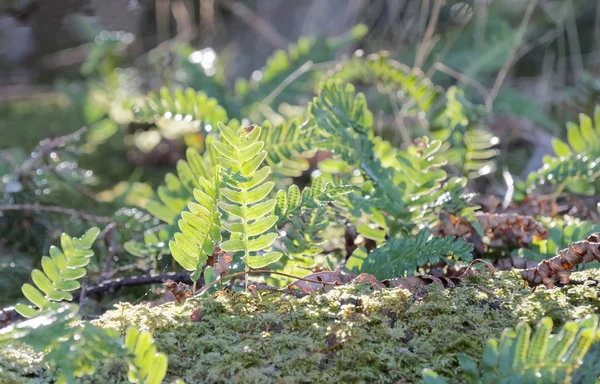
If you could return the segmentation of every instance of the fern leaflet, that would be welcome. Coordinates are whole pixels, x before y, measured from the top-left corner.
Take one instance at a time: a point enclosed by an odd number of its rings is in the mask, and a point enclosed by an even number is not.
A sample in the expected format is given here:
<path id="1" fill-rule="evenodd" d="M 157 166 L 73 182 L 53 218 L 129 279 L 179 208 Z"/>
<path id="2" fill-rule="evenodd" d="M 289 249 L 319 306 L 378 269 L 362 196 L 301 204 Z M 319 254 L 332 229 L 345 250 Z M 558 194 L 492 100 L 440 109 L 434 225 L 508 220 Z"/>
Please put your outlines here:
<path id="1" fill-rule="evenodd" d="M 192 280 L 198 277 L 209 256 L 213 253 L 215 246 L 221 239 L 220 213 L 217 207 L 218 191 L 219 182 L 216 174 L 213 183 L 202 177 L 199 180 L 200 188 L 194 189 L 193 194 L 196 201 L 188 204 L 189 211 L 183 211 L 178 224 L 180 231 L 174 234 L 174 239 L 168 243 L 173 257 L 185 270 L 194 271 Z"/>
<path id="2" fill-rule="evenodd" d="M 464 373 L 464 379 L 469 383 L 532 383 L 543 382 L 562 383 L 571 382 L 571 376 L 581 364 L 585 356 L 585 361 L 598 359 L 599 349 L 592 349 L 595 356 L 591 356 L 588 352 L 593 343 L 600 339 L 597 316 L 591 316 L 577 322 L 569 322 L 564 325 L 560 333 L 556 335 L 551 335 L 553 323 L 550 317 L 543 318 L 538 325 L 535 333 L 531 337 L 531 328 L 525 323 L 520 324 L 515 330 L 505 330 L 499 341 L 490 338 L 483 352 L 481 372 L 476 361 L 472 358 L 462 353 L 457 356 Z M 425 370 L 423 374 L 425 382 L 429 384 L 446 383 L 446 381 L 430 370 Z"/>
<path id="3" fill-rule="evenodd" d="M 80 238 L 72 238 L 68 235 L 63 233 L 61 237 L 62 251 L 56 246 L 49 247 L 50 257 L 44 255 L 41 260 L 43 272 L 35 268 L 31 274 L 32 279 L 37 288 L 27 283 L 22 285 L 22 291 L 26 298 L 39 309 L 35 309 L 20 303 L 16 305 L 16 310 L 23 316 L 29 318 L 37 315 L 44 310 L 56 307 L 54 303 L 65 300 L 70 301 L 74 299 L 69 292 L 80 288 L 80 284 L 77 280 L 86 275 L 85 266 L 89 265 L 90 259 L 94 254 L 91 248 L 100 230 L 94 227 L 89 230 Z"/>
<path id="4" fill-rule="evenodd" d="M 432 236 L 428 228 L 424 228 L 414 237 L 395 237 L 389 240 L 384 244 L 367 255 L 364 251 L 360 249 L 354 252 L 347 262 L 346 267 L 350 270 L 374 275 L 379 280 L 414 274 L 418 267 L 428 264 L 436 264 L 441 258 L 451 256 L 456 259 L 467 261 L 472 260 L 472 254 L 473 246 L 462 239 L 456 239 L 450 236 L 444 237 Z"/>
<path id="5" fill-rule="evenodd" d="M 222 124 L 218 125 L 223 139 L 214 142 L 215 149 L 221 155 L 218 159 L 223 170 L 223 185 L 218 191 L 228 202 L 222 199 L 218 203 L 219 208 L 231 218 L 235 218 L 235 222 L 224 223 L 225 227 L 231 234 L 229 239 L 221 244 L 221 249 L 226 252 L 244 251 L 243 259 L 246 264 L 247 268 L 260 268 L 278 260 L 281 256 L 281 252 L 269 252 L 265 254 L 260 254 L 271 246 L 278 236 L 276 232 L 271 231 L 278 218 L 271 213 L 276 203 L 276 199 L 265 199 L 274 187 L 274 182 L 264 182 L 270 172 L 270 166 L 260 167 L 267 155 L 263 149 L 264 143 L 259 140 L 261 129 L 253 125 L 245 128 L 240 127 L 237 132 Z"/>

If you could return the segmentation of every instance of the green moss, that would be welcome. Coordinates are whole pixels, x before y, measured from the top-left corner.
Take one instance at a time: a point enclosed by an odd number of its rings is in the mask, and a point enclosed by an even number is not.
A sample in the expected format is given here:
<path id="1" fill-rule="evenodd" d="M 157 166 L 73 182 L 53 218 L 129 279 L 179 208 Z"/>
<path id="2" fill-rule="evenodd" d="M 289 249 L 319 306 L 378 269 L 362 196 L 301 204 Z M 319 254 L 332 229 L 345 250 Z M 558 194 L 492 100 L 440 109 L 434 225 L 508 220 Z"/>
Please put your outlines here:
<path id="1" fill-rule="evenodd" d="M 169 382 L 179 377 L 189 383 L 235 382 L 242 383 L 387 382 L 419 381 L 422 368 L 429 367 L 451 380 L 460 377 L 455 354 L 460 351 L 479 358 L 487 338 L 499 336 L 505 327 L 514 327 L 519 321 L 528 321 L 533 327 L 542 316 L 551 316 L 558 327 L 568 320 L 579 318 L 587 314 L 600 312 L 600 299 L 595 281 L 600 281 L 600 270 L 590 270 L 573 274 L 574 284 L 550 290 L 540 288 L 534 293 L 523 285 L 517 271 L 499 273 L 494 280 L 485 275 L 469 280 L 466 286 L 444 290 L 432 285 L 416 300 L 408 291 L 397 289 L 371 291 L 363 285 L 339 287 L 326 294 L 315 294 L 302 298 L 269 294 L 263 295 L 261 299 L 246 293 L 240 293 L 230 296 L 220 293 L 204 299 L 191 301 L 181 306 L 174 303 L 158 306 L 124 304 L 101 317 L 95 324 L 123 331 L 130 325 L 153 332 L 159 350 L 169 355 Z M 99 370 L 90 382 L 115 382 L 123 378 L 124 368 L 116 377 L 114 367 Z M 196 306 L 203 316 L 201 322 L 192 322 L 189 317 Z"/>

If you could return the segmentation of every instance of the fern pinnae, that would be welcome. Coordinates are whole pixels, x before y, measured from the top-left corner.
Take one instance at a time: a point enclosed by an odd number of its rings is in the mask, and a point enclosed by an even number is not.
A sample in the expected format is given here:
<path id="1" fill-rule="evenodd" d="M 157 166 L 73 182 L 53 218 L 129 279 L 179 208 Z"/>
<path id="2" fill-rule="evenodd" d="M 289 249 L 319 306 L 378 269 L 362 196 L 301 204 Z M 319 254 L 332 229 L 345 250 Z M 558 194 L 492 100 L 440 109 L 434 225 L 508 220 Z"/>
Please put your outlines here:
<path id="1" fill-rule="evenodd" d="M 26 298 L 38 308 L 37 310 L 21 303 L 16 305 L 16 311 L 26 318 L 34 317 L 44 310 L 55 308 L 57 302 L 65 300 L 70 301 L 74 299 L 70 293 L 82 285 L 76 280 L 86 275 L 86 268 L 94 254 L 91 248 L 100 231 L 97 227 L 89 229 L 81 238 L 72 238 L 68 235 L 63 233 L 61 237 L 61 244 L 62 250 L 54 246 L 49 249 L 50 257 L 43 256 L 41 262 L 43 271 L 34 269 L 31 274 L 33 282 L 37 287 L 27 283 L 22 285 L 22 291 Z"/>
<path id="2" fill-rule="evenodd" d="M 219 176 L 215 173 L 213 183 L 204 177 L 200 177 L 198 183 L 200 187 L 193 190 L 193 195 L 196 202 L 187 203 L 189 211 L 182 212 L 178 225 L 181 232 L 175 233 L 174 240 L 169 241 L 169 248 L 175 260 L 186 270 L 193 271 L 192 277 L 195 291 L 195 283 L 208 259 L 213 252 L 216 243 L 221 241 L 220 224 L 220 213 L 217 207 Z"/>
<path id="3" fill-rule="evenodd" d="M 261 130 L 258 126 L 240 127 L 235 131 L 220 122 L 218 126 L 223 140 L 214 142 L 214 147 L 221 156 L 217 158 L 224 172 L 223 183 L 219 190 L 219 195 L 225 197 L 217 203 L 220 209 L 236 221 L 225 224 L 225 228 L 231 233 L 230 239 L 221 244 L 221 250 L 228 252 L 234 252 L 243 251 L 247 271 L 251 268 L 260 268 L 278 260 L 281 256 L 281 252 L 270 252 L 262 255 L 258 253 L 269 248 L 278 236 L 276 232 L 271 231 L 278 219 L 272 212 L 277 199 L 266 199 L 275 184 L 271 181 L 264 182 L 270 173 L 270 166 L 260 167 L 267 155 L 263 142 L 259 140 Z"/>

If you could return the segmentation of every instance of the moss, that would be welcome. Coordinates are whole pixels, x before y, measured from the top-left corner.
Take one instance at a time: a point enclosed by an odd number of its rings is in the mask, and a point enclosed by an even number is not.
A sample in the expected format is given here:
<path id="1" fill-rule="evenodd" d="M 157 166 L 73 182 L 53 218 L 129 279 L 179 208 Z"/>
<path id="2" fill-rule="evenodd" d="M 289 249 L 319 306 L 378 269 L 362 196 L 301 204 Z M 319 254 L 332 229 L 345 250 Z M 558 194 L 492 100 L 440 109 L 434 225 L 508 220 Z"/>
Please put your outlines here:
<path id="1" fill-rule="evenodd" d="M 505 327 L 514 327 L 519 321 L 526 321 L 534 326 L 542 316 L 551 316 L 557 326 L 590 313 L 600 312 L 600 299 L 595 281 L 600 281 L 600 269 L 573 273 L 574 284 L 550 290 L 540 288 L 534 293 L 523 285 L 517 271 L 499 273 L 494 280 L 484 275 L 472 279 L 464 286 L 452 289 L 429 286 L 417 300 L 407 290 L 395 289 L 370 291 L 364 285 L 339 287 L 326 294 L 315 294 L 302 298 L 269 294 L 263 295 L 261 299 L 246 293 L 239 293 L 232 296 L 220 293 L 204 299 L 190 301 L 183 305 L 173 303 L 157 306 L 124 304 L 102 316 L 95 324 L 123 331 L 130 325 L 153 332 L 159 350 L 169 355 L 169 382 L 179 377 L 189 383 L 235 382 L 242 383 L 386 382 L 419 381 L 421 370 L 426 367 L 432 368 L 447 378 L 456 380 L 460 375 L 455 355 L 460 351 L 479 358 L 487 338 L 499 336 Z M 118 382 L 114 367 L 100 369 L 89 382 Z M 190 315 L 196 306 L 203 316 L 200 322 L 191 322 Z"/>

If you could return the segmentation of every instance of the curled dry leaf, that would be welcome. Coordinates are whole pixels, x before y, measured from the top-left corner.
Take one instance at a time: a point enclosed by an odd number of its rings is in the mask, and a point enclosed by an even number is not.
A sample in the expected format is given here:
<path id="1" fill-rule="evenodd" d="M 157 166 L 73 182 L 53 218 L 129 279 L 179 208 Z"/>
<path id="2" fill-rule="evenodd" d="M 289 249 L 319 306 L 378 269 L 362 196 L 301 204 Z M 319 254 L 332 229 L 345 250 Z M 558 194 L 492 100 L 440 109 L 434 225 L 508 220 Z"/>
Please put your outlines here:
<path id="1" fill-rule="evenodd" d="M 540 262 L 537 267 L 523 270 L 521 273 L 522 278 L 533 288 L 542 284 L 547 288 L 552 288 L 557 281 L 563 284 L 569 283 L 571 274 L 573 269 L 580 264 L 595 261 L 600 261 L 600 232 L 589 235 L 580 241 L 571 243 L 568 248 L 559 251 L 557 255 L 551 259 Z"/>
<path id="2" fill-rule="evenodd" d="M 190 315 L 190 320 L 193 322 L 200 322 L 202 319 L 202 314 L 199 308 L 197 306 L 193 311 L 191 317 Z"/>
<path id="3" fill-rule="evenodd" d="M 216 261 L 214 266 L 215 274 L 220 275 L 222 279 L 223 278 L 228 275 L 230 268 L 230 264 L 232 260 L 232 255 L 223 253 L 224 252 L 220 252 L 216 257 Z"/>
<path id="4" fill-rule="evenodd" d="M 178 302 L 181 303 L 185 302 L 192 294 L 191 288 L 187 285 L 181 282 L 177 283 L 171 280 L 167 280 L 164 284 L 173 294 Z"/>
<path id="5" fill-rule="evenodd" d="M 512 213 L 501 214 L 491 213 L 478 213 L 476 217 L 485 234 L 490 240 L 489 246 L 493 248 L 507 248 L 511 246 L 522 247 L 526 247 L 530 245 L 533 239 L 547 239 L 548 233 L 541 224 L 531 217 Z M 432 229 L 432 233 L 442 236 L 451 236 L 462 237 L 475 244 L 475 251 L 481 255 L 486 252 L 487 246 L 467 218 L 443 213 L 440 216 L 440 223 Z"/>
<path id="6" fill-rule="evenodd" d="M 352 280 L 355 276 L 351 274 L 345 274 L 338 270 L 334 271 L 320 272 L 305 276 L 303 279 L 320 281 L 326 284 L 322 284 L 300 280 L 288 285 L 287 290 L 299 290 L 306 293 L 316 291 L 321 291 L 327 292 L 333 288 L 334 286 L 346 284 Z"/>

